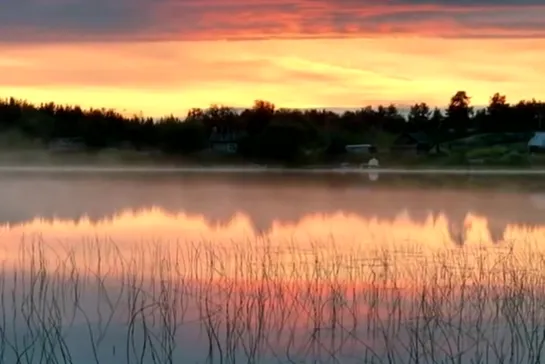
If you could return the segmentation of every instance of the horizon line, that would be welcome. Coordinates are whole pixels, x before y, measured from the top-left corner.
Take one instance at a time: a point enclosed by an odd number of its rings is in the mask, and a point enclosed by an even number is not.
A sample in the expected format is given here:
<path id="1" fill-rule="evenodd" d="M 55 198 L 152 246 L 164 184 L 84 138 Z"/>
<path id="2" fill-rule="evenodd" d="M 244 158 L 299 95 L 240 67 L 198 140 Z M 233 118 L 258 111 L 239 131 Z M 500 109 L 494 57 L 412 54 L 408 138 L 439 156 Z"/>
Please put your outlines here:
<path id="1" fill-rule="evenodd" d="M 187 113 L 192 109 L 208 110 L 214 106 L 225 107 L 229 108 L 235 112 L 240 113 L 246 110 L 251 109 L 252 105 L 244 106 L 232 106 L 222 103 L 212 103 L 206 107 L 191 107 L 184 109 L 182 114 L 172 112 L 157 116 L 146 115 L 143 110 L 133 112 L 126 109 L 113 108 L 109 108 L 98 106 L 93 106 L 84 108 L 77 104 L 61 103 L 52 100 L 40 102 L 33 102 L 26 99 L 13 96 L 0 97 L 0 101 L 8 101 L 12 99 L 18 102 L 28 103 L 33 106 L 38 107 L 43 104 L 47 104 L 52 103 L 57 106 L 74 107 L 81 107 L 82 110 L 111 110 L 120 114 L 126 117 L 134 117 L 151 118 L 155 120 L 167 117 L 174 117 L 182 120 L 187 118 Z M 302 111 L 323 110 L 332 112 L 340 115 L 346 112 L 356 111 L 361 110 L 367 107 L 372 107 L 375 111 L 380 105 L 385 107 L 392 105 L 396 107 L 401 116 L 406 117 L 409 113 L 412 106 L 420 102 L 416 101 L 412 104 L 401 103 L 367 104 L 362 104 L 362 106 L 320 106 L 298 107 L 282 107 L 269 100 L 264 100 L 257 98 L 255 99 L 270 102 L 275 106 L 276 110 L 298 110 Z M 438 106 L 429 104 L 425 102 L 431 109 L 437 108 L 443 112 L 447 109 L 448 105 Z M 489 105 L 472 105 L 473 108 L 477 110 L 486 108 Z"/>

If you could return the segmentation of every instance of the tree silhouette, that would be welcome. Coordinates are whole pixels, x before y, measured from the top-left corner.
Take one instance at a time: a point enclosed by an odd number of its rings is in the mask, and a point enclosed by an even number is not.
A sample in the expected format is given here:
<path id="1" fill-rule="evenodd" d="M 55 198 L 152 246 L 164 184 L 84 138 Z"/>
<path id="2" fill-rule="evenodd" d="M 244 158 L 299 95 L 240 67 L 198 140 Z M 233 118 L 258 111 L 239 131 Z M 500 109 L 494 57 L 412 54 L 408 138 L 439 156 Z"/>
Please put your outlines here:
<path id="1" fill-rule="evenodd" d="M 490 101 L 486 111 L 489 117 L 483 117 L 483 129 L 490 132 L 493 132 L 501 130 L 514 129 L 509 125 L 510 113 L 510 106 L 507 102 L 506 96 L 499 93 L 495 93 L 490 99 Z"/>
<path id="2" fill-rule="evenodd" d="M 252 108 L 248 109 L 243 112 L 242 117 L 247 130 L 250 135 L 254 136 L 264 131 L 271 121 L 275 113 L 275 105 L 269 102 L 261 100 L 256 100 Z"/>
<path id="3" fill-rule="evenodd" d="M 411 106 L 410 111 L 408 117 L 408 121 L 410 125 L 411 130 L 417 131 L 418 130 L 424 130 L 429 131 L 433 128 L 430 122 L 430 118 L 432 113 L 429 107 L 426 103 L 418 103 Z"/>
<path id="4" fill-rule="evenodd" d="M 473 114 L 473 107 L 470 106 L 470 98 L 465 91 L 458 91 L 451 99 L 447 109 L 447 121 L 446 125 L 450 129 L 454 131 L 458 134 L 462 134 L 466 133 L 471 125 L 471 117 Z"/>
<path id="5" fill-rule="evenodd" d="M 405 133 L 426 134 L 429 139 L 448 142 L 470 135 L 485 133 L 521 133 L 525 135 L 545 128 L 545 103 L 535 100 L 522 100 L 515 104 L 508 103 L 506 96 L 499 93 L 492 95 L 488 105 L 475 113 L 471 104 L 471 99 L 465 91 L 458 91 L 451 98 L 445 113 L 422 102 L 413 104 L 405 118 L 394 104 L 374 107 L 366 106 L 340 114 L 325 110 L 301 110 L 277 109 L 273 103 L 263 100 L 256 100 L 252 106 L 240 112 L 227 106 L 213 105 L 206 109 L 195 108 L 190 110 L 183 119 L 170 115 L 157 120 L 140 116 L 126 117 L 112 109 L 94 109 L 84 110 L 77 106 L 59 105 L 50 102 L 37 105 L 12 98 L 0 100 L 0 133 L 12 134 L 17 133 L 28 139 L 42 143 L 46 146 L 58 139 L 78 139 L 90 150 L 131 146 L 137 150 L 154 150 L 172 154 L 187 154 L 208 148 L 214 141 L 210 138 L 214 129 L 221 135 L 234 138 L 238 145 L 238 153 L 243 157 L 253 160 L 271 160 L 285 162 L 315 160 L 317 154 L 326 159 L 346 152 L 346 144 L 379 144 Z M 381 144 L 378 150 L 388 148 L 388 144 Z"/>

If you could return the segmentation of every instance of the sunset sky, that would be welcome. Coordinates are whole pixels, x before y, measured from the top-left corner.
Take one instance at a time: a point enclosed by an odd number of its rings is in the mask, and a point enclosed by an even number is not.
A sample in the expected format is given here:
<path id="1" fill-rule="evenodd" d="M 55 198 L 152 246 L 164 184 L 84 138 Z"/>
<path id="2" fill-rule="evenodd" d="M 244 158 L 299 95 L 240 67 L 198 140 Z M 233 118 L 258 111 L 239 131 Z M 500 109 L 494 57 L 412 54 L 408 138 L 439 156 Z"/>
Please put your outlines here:
<path id="1" fill-rule="evenodd" d="M 238 107 L 250 106 L 255 99 L 266 99 L 281 107 L 333 107 L 346 108 L 392 102 L 401 106 L 423 101 L 442 107 L 457 90 L 467 90 L 475 105 L 486 104 L 494 92 L 506 93 L 510 101 L 533 98 L 545 99 L 545 3 L 541 0 L 327 0 L 16 0 L 2 0 L 0 4 L 0 97 L 13 96 L 35 102 L 51 101 L 97 107 L 112 107 L 129 114 L 142 112 L 146 115 L 157 116 L 172 113 L 183 116 L 189 107 L 206 107 L 213 102 Z"/>

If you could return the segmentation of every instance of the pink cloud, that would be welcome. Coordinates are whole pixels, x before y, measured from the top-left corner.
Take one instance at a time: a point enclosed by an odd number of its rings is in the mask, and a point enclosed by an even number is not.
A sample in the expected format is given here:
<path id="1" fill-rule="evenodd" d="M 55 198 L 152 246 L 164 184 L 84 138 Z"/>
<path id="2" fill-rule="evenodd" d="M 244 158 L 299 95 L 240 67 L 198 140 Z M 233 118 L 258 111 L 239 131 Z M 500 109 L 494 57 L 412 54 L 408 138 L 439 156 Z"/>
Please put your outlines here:
<path id="1" fill-rule="evenodd" d="M 235 0 L 231 1 L 215 0 L 97 0 L 93 1 L 81 0 L 4 0 L 0 5 L 0 42 L 81 41 L 179 40 L 253 39 L 288 38 L 342 38 L 376 36 L 387 34 L 419 36 L 468 37 L 545 37 L 545 23 L 541 17 L 545 12 L 545 5 L 536 0 L 516 1 L 430 1 L 422 0 L 408 1 L 338 0 L 334 1 L 308 0 Z"/>

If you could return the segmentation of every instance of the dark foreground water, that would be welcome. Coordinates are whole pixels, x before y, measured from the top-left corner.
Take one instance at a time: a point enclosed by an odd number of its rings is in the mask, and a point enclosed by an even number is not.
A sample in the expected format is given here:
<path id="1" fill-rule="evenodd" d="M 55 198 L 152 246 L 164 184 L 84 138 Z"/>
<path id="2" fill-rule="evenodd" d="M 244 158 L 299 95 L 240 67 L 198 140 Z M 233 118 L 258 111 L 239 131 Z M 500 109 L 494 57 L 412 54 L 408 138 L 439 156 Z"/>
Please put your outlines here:
<path id="1" fill-rule="evenodd" d="M 0 363 L 9 363 L 300 363 L 541 363 L 545 337 L 545 178 L 536 176 L 384 176 L 325 174 L 227 174 L 156 175 L 145 173 L 127 175 L 0 173 L 0 267 Z"/>

